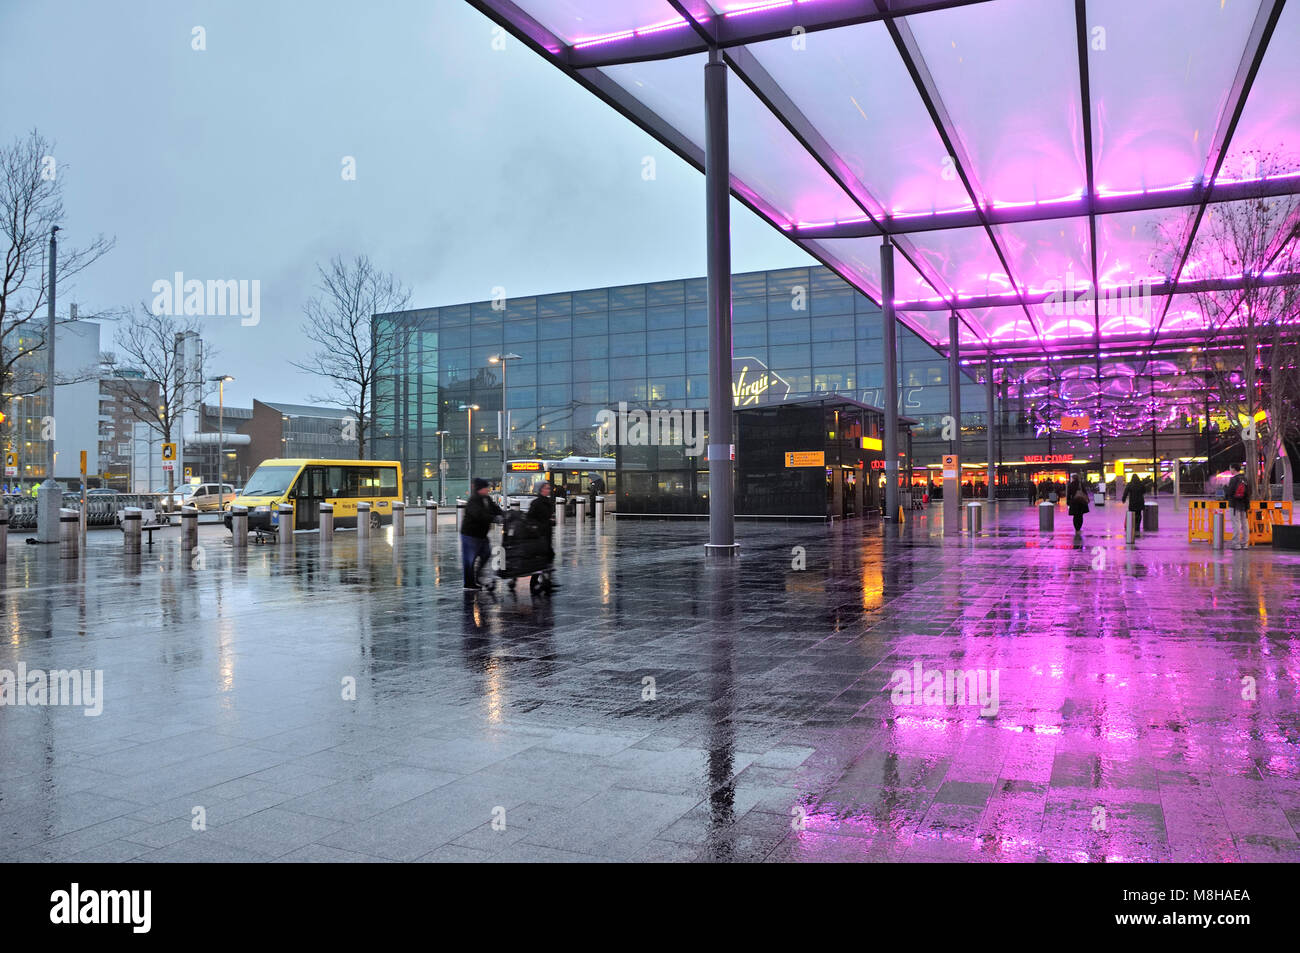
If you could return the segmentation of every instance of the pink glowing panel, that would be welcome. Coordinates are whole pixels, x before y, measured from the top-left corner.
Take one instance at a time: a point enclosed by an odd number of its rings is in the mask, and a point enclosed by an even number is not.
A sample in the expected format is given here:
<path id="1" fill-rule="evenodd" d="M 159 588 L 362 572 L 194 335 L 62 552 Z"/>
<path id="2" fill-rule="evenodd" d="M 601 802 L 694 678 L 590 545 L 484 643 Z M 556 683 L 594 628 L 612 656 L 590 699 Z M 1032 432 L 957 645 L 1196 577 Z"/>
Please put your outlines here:
<path id="1" fill-rule="evenodd" d="M 973 175 L 982 201 L 994 204 L 1050 200 L 1081 193 L 1085 184 L 1074 4 L 1039 0 L 1004 0 L 915 15 L 906 19 L 974 166 Z"/>
<path id="2" fill-rule="evenodd" d="M 982 309 L 986 314 L 981 320 L 982 325 L 987 328 L 989 337 L 994 345 L 1012 345 L 1023 344 L 1037 341 L 1038 336 L 1023 310 L 1018 307 L 1012 308 Z"/>
<path id="3" fill-rule="evenodd" d="M 1272 171 L 1300 170 L 1300 97 L 1295 94 L 1300 88 L 1300 6 L 1292 4 L 1284 8 L 1234 134 L 1220 178 L 1248 176 L 1258 171 L 1258 157 L 1252 162 L 1248 157 L 1254 149 L 1275 156 L 1277 160 Z"/>
<path id="4" fill-rule="evenodd" d="M 1095 332 L 1094 318 L 1090 304 L 1086 309 L 1043 303 L 1029 306 L 1028 310 L 1042 333 L 1048 349 L 1066 342 L 1075 343 L 1092 339 Z"/>
<path id="5" fill-rule="evenodd" d="M 1187 185 L 1203 174 L 1210 149 L 1259 4 L 1197 0 L 1093 0 L 1087 5 L 1091 46 L 1104 45 L 1103 49 L 1090 49 L 1089 61 L 1096 183 L 1100 193 Z"/>
<path id="6" fill-rule="evenodd" d="M 1169 302 L 1161 332 L 1191 331 L 1200 332 L 1211 330 L 1211 325 L 1206 319 L 1201 305 L 1193 295 L 1181 294 L 1174 296 Z"/>
<path id="7" fill-rule="evenodd" d="M 731 172 L 785 217 L 787 225 L 814 224 L 865 220 L 865 213 L 734 73 L 729 71 L 728 94 Z M 702 99 L 703 72 L 701 67 L 697 97 Z"/>
<path id="8" fill-rule="evenodd" d="M 1056 290 L 1064 293 L 1072 289 L 1079 292 L 1092 287 L 1090 236 L 1087 218 L 1078 218 L 999 225 L 994 230 L 1011 267 L 1012 273 L 1022 288 L 1031 291 Z"/>
<path id="9" fill-rule="evenodd" d="M 788 37 L 750 46 L 750 51 L 790 98 L 888 214 L 942 211 L 971 207 L 969 195 L 947 161 L 947 152 L 883 24 L 873 23 L 817 33 L 806 38 L 806 48 L 798 50 Z"/>
<path id="10" fill-rule="evenodd" d="M 619 0 L 615 3 L 604 0 L 517 0 L 517 6 L 568 44 L 581 47 L 594 46 L 617 39 L 631 38 L 639 30 L 645 32 L 675 29 L 686 31 L 692 30 L 666 0 Z"/>
<path id="11" fill-rule="evenodd" d="M 1167 276 L 1173 271 L 1186 239 L 1186 231 L 1193 213 L 1187 209 L 1164 209 L 1099 216 L 1097 220 L 1099 284 L 1103 287 L 1132 286 L 1144 281 L 1149 284 Z"/>
<path id="12" fill-rule="evenodd" d="M 879 238 L 821 240 L 817 244 L 852 274 L 848 276 L 857 283 L 860 289 L 874 301 L 880 303 L 880 248 L 881 242 Z"/>
<path id="13" fill-rule="evenodd" d="M 946 348 L 948 340 L 948 316 L 946 312 L 923 311 L 899 311 L 897 315 L 900 321 L 919 334 L 935 347 Z"/>
<path id="14" fill-rule="evenodd" d="M 980 227 L 920 232 L 907 236 L 907 240 L 929 273 L 939 276 L 944 284 L 959 295 L 978 296 L 993 294 L 1007 294 L 1009 303 L 1015 300 L 1012 285 L 996 254 L 985 230 Z"/>
<path id="15" fill-rule="evenodd" d="M 607 76 L 700 148 L 704 149 L 706 128 L 703 89 L 703 72 L 708 55 L 701 53 L 677 58 L 603 67 L 599 71 Z"/>

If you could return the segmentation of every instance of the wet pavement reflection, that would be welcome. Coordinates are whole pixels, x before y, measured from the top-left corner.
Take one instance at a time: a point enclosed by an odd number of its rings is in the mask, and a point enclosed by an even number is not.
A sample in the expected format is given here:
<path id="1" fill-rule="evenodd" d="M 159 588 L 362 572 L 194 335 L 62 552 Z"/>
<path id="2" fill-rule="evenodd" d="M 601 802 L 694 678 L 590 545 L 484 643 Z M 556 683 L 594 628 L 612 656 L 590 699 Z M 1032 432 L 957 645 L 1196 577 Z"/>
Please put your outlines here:
<path id="1" fill-rule="evenodd" d="M 381 533 L 364 545 L 343 532 L 327 547 L 302 534 L 289 554 L 267 545 L 233 553 L 223 533 L 204 531 L 201 559 L 179 552 L 174 539 L 129 563 L 116 534 L 92 534 L 86 557 L 74 563 L 36 546 L 11 545 L 1 593 L 0 687 L 12 673 L 0 721 L 0 860 L 231 861 L 519 860 L 794 861 L 1290 861 L 1300 858 L 1299 556 L 1263 550 L 1219 553 L 1185 540 L 1185 517 L 1163 502 L 1162 531 L 1126 546 L 1120 508 L 1094 509 L 1078 539 L 1061 512 L 1056 533 L 1039 533 L 1036 510 L 1012 503 L 987 514 L 978 537 L 944 536 L 937 509 L 886 532 L 878 524 L 741 526 L 742 557 L 730 565 L 704 562 L 702 523 L 629 521 L 565 528 L 558 542 L 561 588 L 552 597 L 531 597 L 526 582 L 488 594 L 462 592 L 457 534 Z M 82 704 L 14 703 L 17 672 L 102 671 L 102 715 Z"/>

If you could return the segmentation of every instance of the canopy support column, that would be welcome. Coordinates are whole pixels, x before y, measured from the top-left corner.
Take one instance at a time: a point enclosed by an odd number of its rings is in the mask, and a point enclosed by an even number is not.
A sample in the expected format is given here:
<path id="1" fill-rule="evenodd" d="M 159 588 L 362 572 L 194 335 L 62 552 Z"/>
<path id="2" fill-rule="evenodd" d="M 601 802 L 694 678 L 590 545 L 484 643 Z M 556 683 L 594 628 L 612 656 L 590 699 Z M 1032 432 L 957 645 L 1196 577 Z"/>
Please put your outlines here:
<path id="1" fill-rule="evenodd" d="M 897 360 L 897 325 L 894 302 L 894 273 L 893 244 L 887 235 L 881 244 L 881 284 L 883 347 L 884 352 L 885 422 L 884 444 L 886 489 L 882 516 L 885 521 L 899 520 L 898 424 L 899 408 L 899 390 Z"/>
<path id="2" fill-rule="evenodd" d="M 996 500 L 996 469 L 994 453 L 995 449 L 994 426 L 995 405 L 994 388 L 994 369 L 992 353 L 986 355 L 986 421 L 987 499 L 991 502 Z"/>
<path id="3" fill-rule="evenodd" d="M 709 426 L 708 430 L 709 496 L 709 538 L 705 553 L 711 557 L 732 557 L 736 555 L 732 447 L 733 443 L 731 265 L 730 256 L 728 102 L 727 97 L 728 70 L 718 49 L 714 48 L 705 67 L 706 131 L 706 197 L 707 295 L 709 338 Z"/>

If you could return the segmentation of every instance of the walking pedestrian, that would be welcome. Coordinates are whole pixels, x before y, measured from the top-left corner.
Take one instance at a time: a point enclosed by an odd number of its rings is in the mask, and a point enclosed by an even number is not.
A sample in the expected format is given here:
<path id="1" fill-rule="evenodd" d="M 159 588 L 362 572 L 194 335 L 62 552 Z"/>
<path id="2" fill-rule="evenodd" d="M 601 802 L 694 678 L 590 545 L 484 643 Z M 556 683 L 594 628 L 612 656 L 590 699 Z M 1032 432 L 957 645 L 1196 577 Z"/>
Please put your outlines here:
<path id="1" fill-rule="evenodd" d="M 1089 512 L 1090 508 L 1082 479 L 1077 475 L 1073 475 L 1066 494 L 1068 506 L 1068 512 L 1072 516 L 1075 536 L 1081 535 L 1084 514 Z"/>
<path id="2" fill-rule="evenodd" d="M 1135 530 L 1137 534 L 1141 532 L 1144 509 L 1144 485 L 1134 472 L 1121 497 L 1121 503 L 1128 501 L 1128 511 L 1135 514 Z"/>
<path id="3" fill-rule="evenodd" d="M 1249 545 L 1249 533 L 1248 516 L 1251 500 L 1251 493 L 1249 481 L 1243 472 L 1242 464 L 1235 464 L 1233 468 L 1234 473 L 1225 490 L 1232 518 L 1232 549 L 1246 549 Z"/>
<path id="4" fill-rule="evenodd" d="M 491 552 L 487 537 L 492 524 L 502 516 L 502 509 L 490 498 L 490 487 L 487 479 L 475 478 L 472 485 L 472 492 L 465 508 L 460 529 L 462 559 L 464 572 L 464 590 L 481 590 L 477 580 L 478 563 L 490 560 Z"/>

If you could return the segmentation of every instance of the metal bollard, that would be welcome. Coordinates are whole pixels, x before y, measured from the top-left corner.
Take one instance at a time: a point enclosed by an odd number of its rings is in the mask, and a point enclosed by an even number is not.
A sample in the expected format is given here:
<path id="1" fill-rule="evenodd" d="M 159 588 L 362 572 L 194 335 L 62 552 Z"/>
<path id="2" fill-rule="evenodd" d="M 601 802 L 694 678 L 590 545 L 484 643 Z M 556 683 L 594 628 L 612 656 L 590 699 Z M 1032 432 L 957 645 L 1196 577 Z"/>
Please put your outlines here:
<path id="1" fill-rule="evenodd" d="M 456 505 L 457 507 L 457 516 L 456 523 L 458 530 L 463 526 L 464 513 L 466 505 L 466 501 L 458 500 Z"/>
<path id="2" fill-rule="evenodd" d="M 322 545 L 332 543 L 334 532 L 334 508 L 332 503 L 321 503 L 319 509 L 319 535 Z"/>
<path id="3" fill-rule="evenodd" d="M 8 528 L 9 519 L 7 509 L 2 505 L 0 505 L 0 565 L 3 565 L 7 559 L 7 550 Z"/>
<path id="4" fill-rule="evenodd" d="M 357 503 L 357 531 L 359 544 L 367 542 L 370 536 L 370 523 L 371 503 L 364 501 Z"/>
<path id="5" fill-rule="evenodd" d="M 143 515 L 141 509 L 136 507 L 128 507 L 123 510 L 122 523 L 124 547 L 124 554 L 141 554 L 141 532 Z"/>
<path id="6" fill-rule="evenodd" d="M 1038 504 L 1039 516 L 1039 527 L 1040 531 L 1054 531 L 1054 519 L 1056 508 L 1055 504 L 1045 501 Z"/>
<path id="7" fill-rule="evenodd" d="M 1146 503 L 1144 508 L 1143 531 L 1149 533 L 1158 531 L 1158 521 L 1159 508 L 1157 503 Z"/>
<path id="8" fill-rule="evenodd" d="M 181 548 L 186 553 L 190 553 L 198 543 L 198 512 L 195 507 L 182 507 L 181 516 Z"/>
<path id="9" fill-rule="evenodd" d="M 393 537 L 404 536 L 405 520 L 405 508 L 406 504 L 400 501 L 394 501 L 393 506 L 392 517 Z"/>
<path id="10" fill-rule="evenodd" d="M 1223 509 L 1216 509 L 1212 515 L 1212 525 L 1213 529 L 1212 538 L 1212 548 L 1220 551 L 1224 549 L 1225 528 L 1224 527 L 1225 515 Z"/>
<path id="11" fill-rule="evenodd" d="M 277 507 L 278 522 L 277 527 L 277 540 L 282 550 L 289 549 L 294 546 L 294 512 L 292 504 L 280 503 Z"/>
<path id="12" fill-rule="evenodd" d="M 972 535 L 979 533 L 982 528 L 982 508 L 980 503 L 966 503 L 967 515 L 967 532 Z"/>
<path id="13" fill-rule="evenodd" d="M 576 500 L 575 507 L 576 517 L 580 528 L 581 527 L 585 518 L 586 512 L 586 497 L 580 497 Z"/>
<path id="14" fill-rule="evenodd" d="M 605 500 L 603 496 L 598 496 L 595 498 L 594 517 L 597 523 L 603 522 L 604 517 L 604 508 Z"/>
<path id="15" fill-rule="evenodd" d="M 1125 512 L 1125 535 L 1126 543 L 1131 544 L 1135 542 L 1136 536 L 1136 531 L 1137 513 L 1133 511 L 1129 510 Z"/>
<path id="16" fill-rule="evenodd" d="M 248 508 L 244 506 L 231 506 L 230 511 L 231 518 L 232 550 L 246 550 L 248 538 Z"/>
<path id="17" fill-rule="evenodd" d="M 79 528 L 80 516 L 77 510 L 69 509 L 60 509 L 60 557 L 75 559 L 79 557 Z"/>
<path id="18" fill-rule="evenodd" d="M 556 524 L 557 528 L 563 528 L 565 524 L 567 513 L 567 501 L 561 498 L 556 505 Z"/>
<path id="19" fill-rule="evenodd" d="M 435 502 L 425 503 L 426 535 L 436 534 L 438 530 L 438 504 Z"/>

